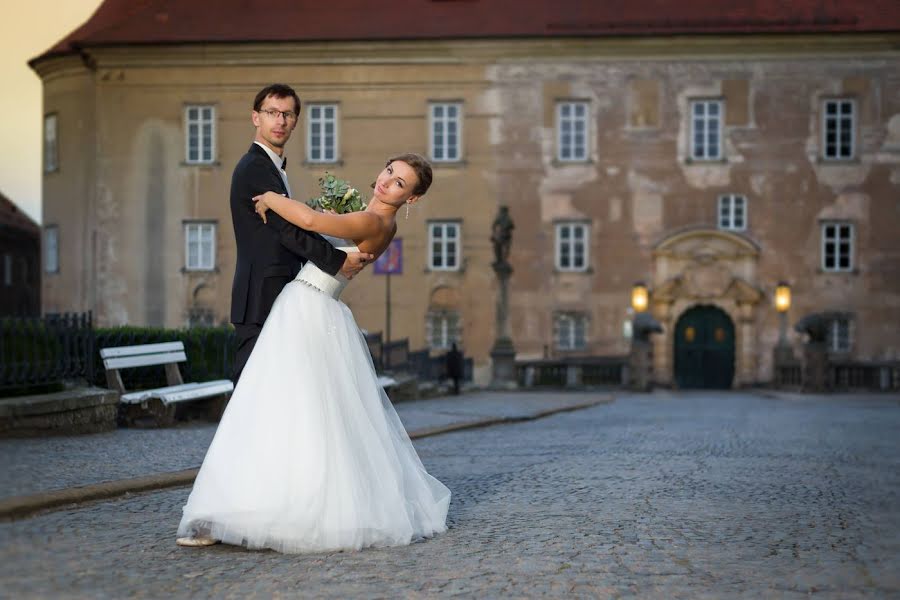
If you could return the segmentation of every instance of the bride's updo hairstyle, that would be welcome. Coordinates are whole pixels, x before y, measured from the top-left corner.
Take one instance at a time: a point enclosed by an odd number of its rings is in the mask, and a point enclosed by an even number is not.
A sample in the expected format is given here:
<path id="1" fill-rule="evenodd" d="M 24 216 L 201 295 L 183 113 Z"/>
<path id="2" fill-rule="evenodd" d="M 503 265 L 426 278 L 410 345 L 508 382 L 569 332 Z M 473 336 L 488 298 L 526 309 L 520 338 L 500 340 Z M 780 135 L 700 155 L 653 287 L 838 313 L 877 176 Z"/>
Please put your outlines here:
<path id="1" fill-rule="evenodd" d="M 392 162 L 397 161 L 401 161 L 409 165 L 415 171 L 417 178 L 417 184 L 412 191 L 412 195 L 421 196 L 425 194 L 432 183 L 433 178 L 432 171 L 432 167 L 429 161 L 421 155 L 414 153 L 405 153 L 390 158 L 387 162 L 386 166 Z"/>

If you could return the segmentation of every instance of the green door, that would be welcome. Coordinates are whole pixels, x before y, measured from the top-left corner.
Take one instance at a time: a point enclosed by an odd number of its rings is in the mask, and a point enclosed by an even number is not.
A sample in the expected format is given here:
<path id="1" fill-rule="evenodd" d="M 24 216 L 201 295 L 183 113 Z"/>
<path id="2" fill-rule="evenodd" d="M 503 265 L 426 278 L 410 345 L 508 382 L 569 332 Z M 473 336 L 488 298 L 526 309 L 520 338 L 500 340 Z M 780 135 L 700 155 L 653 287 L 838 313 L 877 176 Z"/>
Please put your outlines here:
<path id="1" fill-rule="evenodd" d="M 727 389 L 731 387 L 734 374 L 735 353 L 734 327 L 730 318 L 723 310 L 710 306 L 697 306 L 686 311 L 677 322 L 675 330 L 675 378 L 679 388 Z"/>

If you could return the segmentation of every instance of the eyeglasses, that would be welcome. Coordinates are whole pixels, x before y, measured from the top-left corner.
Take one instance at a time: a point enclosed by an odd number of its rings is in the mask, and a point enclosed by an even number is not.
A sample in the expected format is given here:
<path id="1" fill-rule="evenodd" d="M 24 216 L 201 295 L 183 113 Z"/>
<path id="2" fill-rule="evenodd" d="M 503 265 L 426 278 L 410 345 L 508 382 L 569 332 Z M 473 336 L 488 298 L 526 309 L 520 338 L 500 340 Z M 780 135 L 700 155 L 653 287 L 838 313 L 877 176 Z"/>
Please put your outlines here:
<path id="1" fill-rule="evenodd" d="M 284 117 L 286 122 L 294 122 L 297 118 L 297 114 L 292 111 L 282 111 L 275 109 L 263 109 L 257 112 L 265 114 L 272 119 L 276 119 L 280 116 Z"/>

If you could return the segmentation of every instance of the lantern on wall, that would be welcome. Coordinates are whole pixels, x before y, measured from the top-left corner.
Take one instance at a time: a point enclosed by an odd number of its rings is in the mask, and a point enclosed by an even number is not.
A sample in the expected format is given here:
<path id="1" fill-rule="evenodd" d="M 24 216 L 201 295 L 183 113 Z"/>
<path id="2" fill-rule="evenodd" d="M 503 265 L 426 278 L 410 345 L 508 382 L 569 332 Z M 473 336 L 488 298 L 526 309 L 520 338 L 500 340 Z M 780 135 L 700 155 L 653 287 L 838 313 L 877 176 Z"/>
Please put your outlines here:
<path id="1" fill-rule="evenodd" d="M 646 311 L 649 303 L 649 294 L 648 289 L 644 283 L 638 282 L 633 287 L 631 297 L 632 308 L 638 313 Z"/>
<path id="2" fill-rule="evenodd" d="M 791 303 L 791 289 L 788 283 L 784 282 L 779 282 L 775 291 L 775 304 L 776 310 L 780 313 L 784 313 L 789 310 Z"/>

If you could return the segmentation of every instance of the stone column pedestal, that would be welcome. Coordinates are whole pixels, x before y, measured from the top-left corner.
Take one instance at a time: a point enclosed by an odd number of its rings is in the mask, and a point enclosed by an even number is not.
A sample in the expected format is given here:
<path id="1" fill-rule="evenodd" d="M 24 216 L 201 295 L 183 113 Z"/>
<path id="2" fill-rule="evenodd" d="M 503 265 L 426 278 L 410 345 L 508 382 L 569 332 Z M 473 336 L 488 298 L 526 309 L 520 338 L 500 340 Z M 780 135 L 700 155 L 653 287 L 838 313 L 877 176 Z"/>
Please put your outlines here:
<path id="1" fill-rule="evenodd" d="M 649 339 L 645 340 L 640 340 L 633 338 L 628 359 L 629 375 L 628 388 L 634 391 L 647 392 L 652 391 L 653 350 L 652 352 L 652 344 Z"/>
<path id="2" fill-rule="evenodd" d="M 804 347 L 803 380 L 803 390 L 809 392 L 821 393 L 826 391 L 827 387 L 827 367 L 828 363 L 827 352 L 827 348 L 825 343 L 816 341 L 810 341 Z"/>

